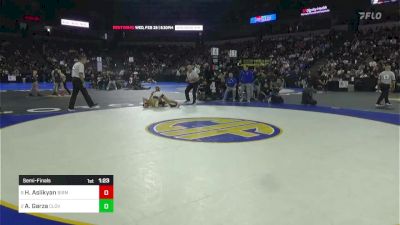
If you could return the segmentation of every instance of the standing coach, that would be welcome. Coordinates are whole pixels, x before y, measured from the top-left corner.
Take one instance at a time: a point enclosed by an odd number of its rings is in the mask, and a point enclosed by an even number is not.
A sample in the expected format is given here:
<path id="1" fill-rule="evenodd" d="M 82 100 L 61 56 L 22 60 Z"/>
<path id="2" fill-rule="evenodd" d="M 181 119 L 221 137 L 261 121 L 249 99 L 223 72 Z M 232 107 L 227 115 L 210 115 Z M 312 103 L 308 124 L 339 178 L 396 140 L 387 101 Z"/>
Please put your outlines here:
<path id="1" fill-rule="evenodd" d="M 78 93 L 81 91 L 83 96 L 84 96 L 86 102 L 90 108 L 99 108 L 99 106 L 93 102 L 86 89 L 84 86 L 84 77 L 85 79 L 84 70 L 84 66 L 87 62 L 87 60 L 86 56 L 82 55 L 79 60 L 79 61 L 74 64 L 72 68 L 72 79 L 73 89 L 69 104 L 68 111 L 75 111 L 74 107 Z"/>
<path id="2" fill-rule="evenodd" d="M 240 73 L 240 94 L 241 92 L 240 102 L 243 102 L 244 96 L 245 98 L 244 91 L 246 91 L 246 99 L 249 104 L 254 93 L 253 83 L 255 79 L 255 75 L 253 71 L 249 70 L 247 66 L 243 66 L 243 70 Z"/>
<path id="3" fill-rule="evenodd" d="M 381 91 L 381 94 L 378 99 L 376 103 L 376 107 L 382 107 L 381 102 L 384 98 L 386 106 L 390 106 L 391 104 L 389 101 L 389 91 L 393 90 L 395 86 L 395 75 L 391 70 L 390 64 L 385 67 L 385 71 L 384 71 L 379 74 L 378 81 L 378 86 Z"/>

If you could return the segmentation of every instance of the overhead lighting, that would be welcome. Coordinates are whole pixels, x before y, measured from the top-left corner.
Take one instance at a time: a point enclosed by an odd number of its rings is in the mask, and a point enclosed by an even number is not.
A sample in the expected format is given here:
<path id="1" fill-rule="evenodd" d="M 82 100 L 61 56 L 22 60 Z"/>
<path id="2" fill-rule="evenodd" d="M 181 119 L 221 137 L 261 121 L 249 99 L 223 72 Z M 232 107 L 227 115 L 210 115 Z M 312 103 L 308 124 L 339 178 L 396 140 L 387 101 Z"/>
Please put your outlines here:
<path id="1" fill-rule="evenodd" d="M 44 27 L 47 32 L 50 33 L 51 31 L 51 27 L 50 26 L 46 26 Z"/>

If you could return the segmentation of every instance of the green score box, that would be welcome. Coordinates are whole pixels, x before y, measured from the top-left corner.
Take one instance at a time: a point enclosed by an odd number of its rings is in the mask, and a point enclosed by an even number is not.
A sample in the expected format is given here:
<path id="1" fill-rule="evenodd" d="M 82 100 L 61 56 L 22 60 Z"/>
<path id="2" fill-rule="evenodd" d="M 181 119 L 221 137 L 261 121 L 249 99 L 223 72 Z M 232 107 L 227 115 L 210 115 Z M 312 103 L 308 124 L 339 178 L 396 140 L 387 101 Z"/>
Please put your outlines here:
<path id="1" fill-rule="evenodd" d="M 99 212 L 102 213 L 108 213 L 113 212 L 114 204 L 113 200 L 111 199 L 100 199 L 99 202 Z"/>

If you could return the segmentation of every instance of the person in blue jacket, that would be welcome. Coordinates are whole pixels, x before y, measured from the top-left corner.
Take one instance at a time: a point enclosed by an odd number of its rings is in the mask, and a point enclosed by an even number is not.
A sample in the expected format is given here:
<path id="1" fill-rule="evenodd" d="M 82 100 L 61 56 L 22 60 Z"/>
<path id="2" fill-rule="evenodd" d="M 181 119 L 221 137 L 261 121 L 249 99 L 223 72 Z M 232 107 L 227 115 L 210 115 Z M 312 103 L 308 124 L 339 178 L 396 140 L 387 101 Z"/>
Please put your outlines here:
<path id="1" fill-rule="evenodd" d="M 254 72 L 250 70 L 249 70 L 247 66 L 244 66 L 242 71 L 240 73 L 240 89 L 241 97 L 240 99 L 241 103 L 244 99 L 245 95 L 244 96 L 244 91 L 246 91 L 246 99 L 250 104 L 250 101 L 253 95 L 254 89 L 253 84 L 255 77 Z"/>
<path id="2" fill-rule="evenodd" d="M 226 89 L 224 94 L 223 101 L 226 101 L 230 91 L 231 93 L 232 91 L 233 100 L 235 103 L 236 99 L 236 91 L 237 79 L 233 77 L 233 73 L 231 72 L 230 71 L 228 76 L 230 76 L 226 79 L 225 83 L 226 85 Z"/>

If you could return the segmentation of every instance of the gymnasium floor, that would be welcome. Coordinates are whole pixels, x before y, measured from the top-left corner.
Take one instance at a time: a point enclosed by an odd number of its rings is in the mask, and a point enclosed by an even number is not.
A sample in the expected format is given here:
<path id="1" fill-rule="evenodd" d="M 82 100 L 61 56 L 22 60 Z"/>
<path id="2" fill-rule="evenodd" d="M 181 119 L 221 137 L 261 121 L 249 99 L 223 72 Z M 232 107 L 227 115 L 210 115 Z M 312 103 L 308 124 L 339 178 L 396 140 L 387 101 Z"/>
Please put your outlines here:
<path id="1" fill-rule="evenodd" d="M 393 109 L 377 110 L 373 105 L 378 93 L 323 93 L 316 96 L 321 106 L 307 107 L 297 105 L 300 99 L 299 90 L 284 90 L 285 105 L 210 102 L 193 106 L 185 105 L 177 109 L 143 109 L 140 105 L 140 97 L 148 95 L 149 91 L 89 91 L 102 108 L 98 110 L 89 110 L 83 107 L 75 113 L 66 113 L 67 97 L 26 97 L 26 91 L 7 91 L 2 86 L 1 101 L 2 110 L 9 112 L 1 116 L 1 224 L 58 224 L 66 223 L 75 224 L 161 225 L 165 224 L 184 225 L 214 224 L 263 225 L 394 225 L 399 223 L 399 95 L 392 95 Z M 113 214 L 52 214 L 37 216 L 18 214 L 15 210 L 18 203 L 18 179 L 19 174 L 114 174 L 115 209 Z M 168 95 L 180 101 L 184 99 L 182 92 L 184 86 L 179 84 L 165 84 L 161 87 Z M 85 106 L 80 95 L 78 105 Z"/>

